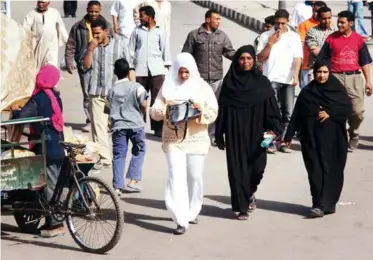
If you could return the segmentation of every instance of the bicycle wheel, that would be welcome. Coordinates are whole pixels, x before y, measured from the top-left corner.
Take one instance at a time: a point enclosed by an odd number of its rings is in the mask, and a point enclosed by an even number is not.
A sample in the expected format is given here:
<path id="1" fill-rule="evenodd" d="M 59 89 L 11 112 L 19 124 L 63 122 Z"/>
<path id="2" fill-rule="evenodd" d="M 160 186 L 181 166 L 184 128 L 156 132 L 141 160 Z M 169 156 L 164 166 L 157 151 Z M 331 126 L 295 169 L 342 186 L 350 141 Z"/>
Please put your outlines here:
<path id="1" fill-rule="evenodd" d="M 79 185 L 74 185 L 71 187 L 66 200 L 66 206 L 69 213 L 66 218 L 66 222 L 70 233 L 76 243 L 84 250 L 88 252 L 102 254 L 112 249 L 118 242 L 121 236 L 124 222 L 124 216 L 119 204 L 119 200 L 113 189 L 101 179 L 89 176 L 79 180 Z M 100 224 L 108 224 L 109 228 L 114 228 L 111 232 L 102 228 L 100 230 Z M 111 209 L 105 206 L 108 203 L 113 205 Z M 81 220 L 80 224 L 75 222 L 75 220 Z M 89 231 L 85 228 L 91 228 Z"/>

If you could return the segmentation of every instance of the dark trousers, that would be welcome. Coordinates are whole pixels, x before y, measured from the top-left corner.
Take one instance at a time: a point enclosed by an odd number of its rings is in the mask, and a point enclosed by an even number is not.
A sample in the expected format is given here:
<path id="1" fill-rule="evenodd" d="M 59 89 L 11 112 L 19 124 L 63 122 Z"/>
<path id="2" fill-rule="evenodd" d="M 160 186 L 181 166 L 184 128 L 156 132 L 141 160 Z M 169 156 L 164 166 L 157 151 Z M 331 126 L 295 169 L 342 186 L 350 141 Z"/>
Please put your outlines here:
<path id="1" fill-rule="evenodd" d="M 74 17 L 76 16 L 77 6 L 77 0 L 75 1 L 64 1 L 63 5 L 64 13 L 65 16 L 70 16 L 70 15 Z"/>
<path id="2" fill-rule="evenodd" d="M 136 77 L 136 81 L 143 86 L 146 90 L 146 91 L 151 92 L 151 97 L 150 108 L 154 103 L 156 98 L 163 84 L 165 77 L 164 75 L 160 75 L 154 76 L 149 75 L 148 77 Z M 162 131 L 163 123 L 163 121 L 156 121 L 152 119 L 151 120 L 151 130 L 156 131 L 154 132 Z M 144 119 L 146 123 L 146 120 L 147 114 L 145 113 L 144 115 Z"/>
<path id="3" fill-rule="evenodd" d="M 140 181 L 142 178 L 142 169 L 144 161 L 146 149 L 145 134 L 144 127 L 136 129 L 123 129 L 114 131 L 112 135 L 113 149 L 113 187 L 116 189 L 124 189 L 125 185 L 125 181 L 124 176 L 126 157 L 128 149 L 128 141 L 130 140 L 132 144 L 132 156 L 126 177 L 128 179 Z"/>
<path id="4" fill-rule="evenodd" d="M 56 185 L 60 175 L 62 163 L 62 159 L 60 160 L 47 160 L 47 170 L 46 179 L 47 185 L 46 187 L 43 191 L 45 198 L 47 201 L 51 201 L 52 198 L 54 194 L 55 188 L 56 190 Z M 58 222 L 52 217 L 47 215 L 46 220 L 46 225 L 49 226 L 54 226 L 62 223 L 63 222 Z"/>
<path id="5" fill-rule="evenodd" d="M 83 106 L 84 112 L 86 116 L 86 122 L 87 124 L 91 122 L 90 118 L 89 107 L 89 101 L 88 88 L 88 84 L 86 84 L 86 80 L 84 77 L 84 72 L 80 71 L 78 71 L 78 73 L 80 81 L 83 97 Z"/>
<path id="6" fill-rule="evenodd" d="M 276 97 L 279 109 L 280 109 L 281 114 L 282 118 L 282 122 L 284 126 L 284 131 L 282 135 L 282 138 L 286 132 L 289 123 L 292 115 L 295 96 L 295 87 L 291 85 L 287 84 L 284 84 L 276 82 L 271 82 L 272 87 L 275 92 Z"/>

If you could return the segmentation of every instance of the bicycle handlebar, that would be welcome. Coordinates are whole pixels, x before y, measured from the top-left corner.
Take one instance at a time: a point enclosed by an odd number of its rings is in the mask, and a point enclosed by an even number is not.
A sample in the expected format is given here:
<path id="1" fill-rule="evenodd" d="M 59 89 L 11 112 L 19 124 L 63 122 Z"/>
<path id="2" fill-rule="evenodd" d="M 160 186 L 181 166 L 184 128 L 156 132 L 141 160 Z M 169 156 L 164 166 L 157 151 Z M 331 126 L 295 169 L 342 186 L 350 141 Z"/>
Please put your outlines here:
<path id="1" fill-rule="evenodd" d="M 60 141 L 59 143 L 63 145 L 66 149 L 81 149 L 86 147 L 86 145 L 84 144 L 78 144 L 66 142 Z"/>

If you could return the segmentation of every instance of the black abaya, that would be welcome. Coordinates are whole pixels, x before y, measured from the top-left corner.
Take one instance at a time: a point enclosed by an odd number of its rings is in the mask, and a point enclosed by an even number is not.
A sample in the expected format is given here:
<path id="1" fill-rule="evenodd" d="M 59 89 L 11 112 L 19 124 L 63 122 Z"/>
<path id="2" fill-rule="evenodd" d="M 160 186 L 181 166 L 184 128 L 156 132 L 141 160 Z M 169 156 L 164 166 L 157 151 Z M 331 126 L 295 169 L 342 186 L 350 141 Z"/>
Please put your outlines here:
<path id="1" fill-rule="evenodd" d="M 348 144 L 347 138 L 346 123 L 347 119 L 351 112 L 351 104 L 347 92 L 343 86 L 331 75 L 327 83 L 321 85 L 315 81 L 311 82 L 307 87 L 303 89 L 297 100 L 290 123 L 285 136 L 285 141 L 290 141 L 296 131 L 299 133 L 299 137 L 303 158 L 308 175 L 313 204 L 313 208 L 318 208 L 324 211 L 325 213 L 334 212 L 342 190 L 344 178 L 344 169 L 346 164 Z M 318 112 L 324 110 L 329 114 L 330 118 L 321 123 L 317 118 Z M 315 69 L 319 68 L 323 63 L 315 65 Z"/>
<path id="2" fill-rule="evenodd" d="M 262 75 L 256 68 L 246 71 L 242 70 L 238 62 L 241 55 L 244 53 L 250 54 L 253 59 L 255 65 L 255 49 L 251 46 L 244 46 L 237 50 L 229 71 L 224 79 L 221 92 L 219 99 L 219 110 L 218 117 L 216 121 L 215 140 L 219 148 L 225 147 L 227 160 L 229 182 L 231 191 L 231 198 L 232 208 L 234 212 L 246 213 L 248 209 L 251 196 L 255 193 L 262 178 L 266 165 L 267 159 L 266 150 L 260 146 L 264 132 L 271 130 L 278 135 L 282 132 L 282 128 L 280 124 L 280 115 L 275 97 L 274 92 L 268 79 Z"/>
<path id="3" fill-rule="evenodd" d="M 262 102 L 247 108 L 239 108 L 224 106 L 219 107 L 219 114 L 216 123 L 216 132 L 220 136 L 218 142 L 224 133 L 229 182 L 231 193 L 231 198 L 232 210 L 235 212 L 247 212 L 249 203 L 251 197 L 257 190 L 257 188 L 263 176 L 267 161 L 266 149 L 261 147 L 260 144 L 263 139 L 263 133 L 269 129 L 279 135 L 282 131 L 280 123 L 280 115 L 274 94 Z"/>

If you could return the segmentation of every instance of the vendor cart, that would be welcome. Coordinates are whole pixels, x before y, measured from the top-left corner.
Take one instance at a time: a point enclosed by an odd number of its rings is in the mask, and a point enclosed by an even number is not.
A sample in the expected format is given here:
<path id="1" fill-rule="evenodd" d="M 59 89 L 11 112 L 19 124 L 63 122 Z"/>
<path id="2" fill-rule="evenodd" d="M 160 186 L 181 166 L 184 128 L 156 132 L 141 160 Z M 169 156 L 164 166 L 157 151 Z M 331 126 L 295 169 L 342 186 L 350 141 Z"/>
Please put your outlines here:
<path id="1" fill-rule="evenodd" d="M 84 145 L 60 142 L 65 148 L 66 154 L 52 200 L 46 201 L 42 193 L 47 184 L 45 133 L 43 131 L 39 140 L 28 140 L 29 134 L 26 127 L 22 134 L 21 140 L 17 142 L 10 141 L 9 129 L 15 126 L 35 124 L 41 124 L 43 130 L 49 122 L 49 118 L 35 117 L 23 119 L 8 120 L 1 122 L 2 135 L 1 140 L 1 150 L 2 154 L 1 167 L 1 204 L 2 214 L 13 214 L 17 224 L 22 232 L 36 233 L 41 219 L 48 215 L 59 221 L 66 221 L 67 227 L 76 243 L 86 251 L 96 253 L 105 253 L 114 247 L 120 239 L 123 223 L 123 212 L 120 208 L 118 197 L 110 186 L 97 177 L 89 176 L 89 172 L 95 163 L 79 163 L 75 161 L 76 152 L 84 149 Z M 91 232 L 79 229 L 83 226 L 75 224 L 74 219 L 79 219 L 88 223 L 99 223 L 115 222 L 109 226 L 115 228 L 111 233 L 105 229 L 105 238 L 98 238 L 99 234 L 91 241 L 83 236 L 92 232 L 98 232 L 96 225 Z M 35 155 L 28 150 L 29 144 L 42 144 L 42 154 Z M 101 200 L 114 204 L 112 209 L 100 204 Z M 105 195 L 109 200 L 103 200 Z"/>

